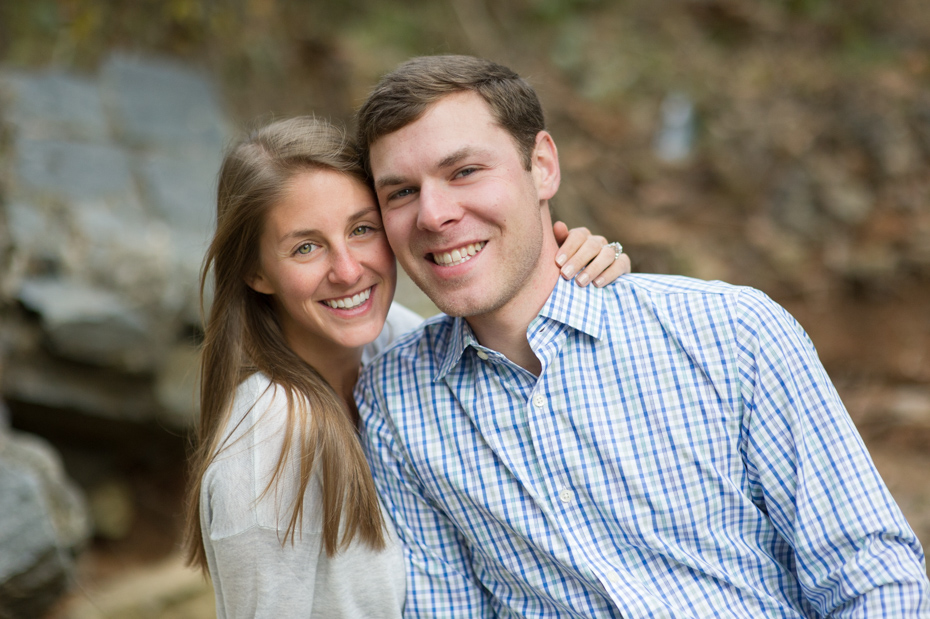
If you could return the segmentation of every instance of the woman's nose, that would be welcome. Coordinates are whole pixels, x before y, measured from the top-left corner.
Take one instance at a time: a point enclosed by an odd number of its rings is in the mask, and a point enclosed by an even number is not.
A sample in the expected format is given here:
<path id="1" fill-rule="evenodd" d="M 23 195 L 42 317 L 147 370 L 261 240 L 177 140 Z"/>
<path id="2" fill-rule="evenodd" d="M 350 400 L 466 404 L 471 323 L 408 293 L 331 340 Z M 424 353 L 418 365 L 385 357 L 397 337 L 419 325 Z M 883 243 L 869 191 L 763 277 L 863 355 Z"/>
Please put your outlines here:
<path id="1" fill-rule="evenodd" d="M 341 248 L 333 252 L 329 278 L 333 283 L 351 284 L 355 282 L 360 278 L 362 271 L 362 267 L 352 252 L 347 248 Z"/>

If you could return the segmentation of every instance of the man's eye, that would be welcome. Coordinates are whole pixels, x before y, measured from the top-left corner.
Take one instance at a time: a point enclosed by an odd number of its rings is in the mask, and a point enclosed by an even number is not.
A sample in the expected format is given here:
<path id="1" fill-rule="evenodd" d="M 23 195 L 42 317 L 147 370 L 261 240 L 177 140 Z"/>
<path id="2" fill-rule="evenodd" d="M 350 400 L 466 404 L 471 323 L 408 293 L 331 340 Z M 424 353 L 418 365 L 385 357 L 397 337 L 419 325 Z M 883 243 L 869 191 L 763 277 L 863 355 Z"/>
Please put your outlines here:
<path id="1" fill-rule="evenodd" d="M 456 175 L 457 178 L 469 176 L 478 170 L 474 167 L 468 167 L 470 168 L 465 168 L 457 172 Z"/>
<path id="2" fill-rule="evenodd" d="M 407 197 L 413 194 L 416 191 L 412 188 L 404 188 L 390 195 L 388 199 L 398 199 Z"/>
<path id="3" fill-rule="evenodd" d="M 373 227 L 366 225 L 361 225 L 357 227 L 351 232 L 352 236 L 361 236 L 371 231 Z"/>

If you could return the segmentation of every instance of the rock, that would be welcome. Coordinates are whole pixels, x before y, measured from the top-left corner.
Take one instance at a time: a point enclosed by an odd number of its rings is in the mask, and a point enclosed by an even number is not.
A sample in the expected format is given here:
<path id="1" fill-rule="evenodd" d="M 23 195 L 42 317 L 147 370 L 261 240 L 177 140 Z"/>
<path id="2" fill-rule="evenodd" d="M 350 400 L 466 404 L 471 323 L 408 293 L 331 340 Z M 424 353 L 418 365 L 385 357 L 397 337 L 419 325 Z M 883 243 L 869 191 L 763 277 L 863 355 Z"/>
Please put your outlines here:
<path id="1" fill-rule="evenodd" d="M 18 134 L 32 139 L 79 140 L 94 142 L 106 142 L 110 133 L 99 90 L 93 80 L 56 71 L 49 71 L 32 75 L 26 74 L 9 74 L 3 81 L 3 96 L 8 108 L 6 114 L 8 122 L 17 128 Z"/>
<path id="2" fill-rule="evenodd" d="M 9 271 L 5 274 L 8 281 L 18 283 L 23 277 L 33 275 L 44 275 L 50 272 L 58 272 L 63 261 L 64 255 L 61 239 L 66 238 L 67 232 L 60 217 L 53 217 L 50 211 L 25 202 L 11 202 L 6 208 L 8 231 L 14 246 Z M 14 290 L 4 290 L 6 294 L 12 296 Z"/>
<path id="3" fill-rule="evenodd" d="M 37 140 L 20 137 L 15 144 L 17 159 L 17 173 L 14 178 L 13 189 L 15 195 L 29 195 L 35 200 L 53 200 L 71 210 L 76 210 L 88 203 L 101 203 L 108 204 L 115 208 L 139 210 L 138 198 L 126 151 L 114 145 L 85 142 L 74 142 L 59 140 Z"/>
<path id="4" fill-rule="evenodd" d="M 160 389 L 173 389 L 162 372 L 174 347 L 199 326 L 198 272 L 213 228 L 216 178 L 229 129 L 212 83 L 196 70 L 172 61 L 117 53 L 106 59 L 96 76 L 58 72 L 0 73 L 1 116 L 9 137 L 4 143 L 0 201 L 8 223 L 7 234 L 0 234 L 3 254 L 11 258 L 0 267 L 0 306 L 5 322 L 17 302 L 30 311 L 42 337 L 20 338 L 0 351 L 3 356 L 26 362 L 3 380 L 4 395 L 23 403 L 62 407 L 104 417 L 150 420 L 160 419 L 159 404 L 152 396 L 156 379 Z M 167 415 L 175 427 L 187 427 L 194 415 L 189 405 L 181 414 L 176 406 Z M 78 363 L 108 371 L 80 370 Z M 123 394 L 136 390 L 135 400 Z M 107 373 L 109 382 L 95 379 Z M 188 381 L 176 389 L 190 388 Z"/>
<path id="5" fill-rule="evenodd" d="M 55 353 L 65 358 L 103 366 L 112 366 L 129 371 L 138 371 L 152 367 L 158 344 L 150 338 L 151 330 L 144 316 L 126 305 L 118 295 L 110 291 L 80 283 L 58 279 L 36 279 L 23 281 L 18 297 L 23 304 L 41 316 L 45 332 Z"/>
<path id="6" fill-rule="evenodd" d="M 146 58 L 119 53 L 111 56 L 100 70 L 103 97 L 112 113 L 113 124 L 120 138 L 131 146 L 168 152 L 195 151 L 213 153 L 221 151 L 228 133 L 223 113 L 210 82 L 195 69 L 163 59 Z"/>
<path id="7" fill-rule="evenodd" d="M 0 603 L 0 615 L 5 619 L 39 617 L 66 591 L 73 576 L 74 556 L 90 535 L 89 521 L 83 497 L 65 476 L 57 455 L 44 441 L 34 436 L 0 430 L 0 503 L 4 506 L 0 513 Z"/>
<path id="8" fill-rule="evenodd" d="M 9 400 L 69 411 L 75 411 L 105 419 L 142 422 L 154 419 L 159 415 L 159 407 L 152 392 L 151 378 L 145 375 L 131 375 L 107 368 L 99 368 L 84 364 L 66 361 L 36 350 L 19 352 L 8 357 L 9 363 L 2 378 L 2 391 Z"/>

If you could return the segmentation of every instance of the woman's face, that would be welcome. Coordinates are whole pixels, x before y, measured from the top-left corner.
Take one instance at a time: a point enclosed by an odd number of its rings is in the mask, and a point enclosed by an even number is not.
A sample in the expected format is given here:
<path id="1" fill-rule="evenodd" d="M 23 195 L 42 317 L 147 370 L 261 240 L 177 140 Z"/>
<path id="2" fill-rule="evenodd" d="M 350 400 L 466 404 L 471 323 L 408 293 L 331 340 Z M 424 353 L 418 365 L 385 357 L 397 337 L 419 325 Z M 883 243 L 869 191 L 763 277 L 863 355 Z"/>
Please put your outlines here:
<path id="1" fill-rule="evenodd" d="M 384 233 L 378 204 L 370 191 L 362 182 L 347 174 L 324 169 L 299 172 L 290 180 L 282 201 L 270 209 L 261 237 L 259 269 L 247 283 L 256 291 L 273 296 L 287 343 L 299 356 L 313 365 L 323 363 L 340 348 L 356 350 L 373 341 L 381 332 L 394 292 L 396 280 L 396 263 Z"/>

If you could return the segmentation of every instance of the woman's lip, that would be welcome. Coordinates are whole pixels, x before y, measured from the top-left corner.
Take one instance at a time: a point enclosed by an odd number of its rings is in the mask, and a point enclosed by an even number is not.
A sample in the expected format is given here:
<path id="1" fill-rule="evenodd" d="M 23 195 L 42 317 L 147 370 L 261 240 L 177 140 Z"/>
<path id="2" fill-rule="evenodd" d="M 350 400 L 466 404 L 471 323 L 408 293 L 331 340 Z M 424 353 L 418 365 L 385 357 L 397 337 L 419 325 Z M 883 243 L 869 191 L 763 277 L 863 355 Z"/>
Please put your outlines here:
<path id="1" fill-rule="evenodd" d="M 323 300 L 319 302 L 332 309 L 337 310 L 350 310 L 364 305 L 370 298 L 375 285 L 373 285 L 352 295 L 347 295 Z M 353 304 L 346 308 L 346 303 Z M 340 302 L 343 306 L 338 306 Z"/>

